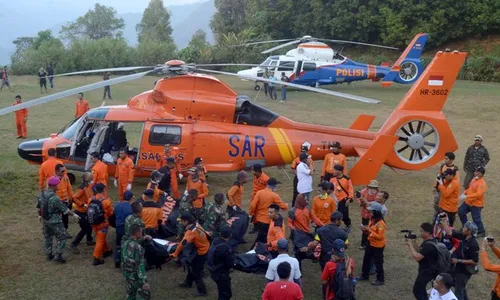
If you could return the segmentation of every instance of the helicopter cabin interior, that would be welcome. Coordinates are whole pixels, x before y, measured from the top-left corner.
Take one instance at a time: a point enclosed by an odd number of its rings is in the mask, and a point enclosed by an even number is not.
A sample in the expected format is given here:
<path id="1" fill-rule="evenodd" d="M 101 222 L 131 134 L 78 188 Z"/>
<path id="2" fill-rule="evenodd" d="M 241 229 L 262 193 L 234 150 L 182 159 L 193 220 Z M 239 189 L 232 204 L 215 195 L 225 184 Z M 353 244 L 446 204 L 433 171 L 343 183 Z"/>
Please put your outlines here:
<path id="1" fill-rule="evenodd" d="M 261 71 L 257 75 L 258 77 L 262 77 L 264 73 L 265 69 L 267 69 L 272 72 L 274 76 L 279 80 L 283 71 L 288 78 L 294 73 L 295 78 L 299 78 L 301 73 L 301 72 L 312 71 L 316 71 L 317 65 L 314 61 L 310 61 L 298 60 L 294 57 L 282 56 L 270 56 L 260 65 L 265 66 L 270 66 L 268 67 L 261 67 Z"/>

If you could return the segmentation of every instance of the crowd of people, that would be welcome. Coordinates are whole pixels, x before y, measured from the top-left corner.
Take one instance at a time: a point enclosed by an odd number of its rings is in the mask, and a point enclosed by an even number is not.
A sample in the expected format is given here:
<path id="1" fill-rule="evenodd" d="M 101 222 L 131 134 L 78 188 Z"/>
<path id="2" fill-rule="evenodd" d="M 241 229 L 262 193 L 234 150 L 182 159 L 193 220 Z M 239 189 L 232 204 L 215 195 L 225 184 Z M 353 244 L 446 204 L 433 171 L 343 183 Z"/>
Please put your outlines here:
<path id="1" fill-rule="evenodd" d="M 115 267 L 122 269 L 129 299 L 148 299 L 151 295 L 146 270 L 151 267 L 145 259 L 145 247 L 155 239 L 163 237 L 164 212 L 159 202 L 167 196 L 178 207 L 179 213 L 173 235 L 176 246 L 169 257 L 186 267 L 187 276 L 179 286 L 186 289 L 196 285 L 196 296 L 209 295 L 203 279 L 206 265 L 218 289 L 218 299 L 232 299 L 231 272 L 235 265 L 236 248 L 229 241 L 233 234 L 229 218 L 234 211 L 243 212 L 245 185 L 254 177 L 248 213 L 253 227 L 249 234 L 256 233 L 255 240 L 246 253 L 259 253 L 258 257 L 267 264 L 266 283 L 261 299 L 302 299 L 302 261 L 308 259 L 319 263 L 324 299 L 354 299 L 356 285 L 373 277 L 372 286 L 385 285 L 384 262 L 387 228 L 386 221 L 389 196 L 377 180 L 373 180 L 363 189 L 355 190 L 347 172 L 347 162 L 337 141 L 331 145 L 332 152 L 325 156 L 316 195 L 313 195 L 313 177 L 317 171 L 309 153 L 311 145 L 307 142 L 302 145 L 300 156 L 290 166 L 295 173 L 293 199 L 291 206 L 278 194 L 279 181 L 265 174 L 263 167 L 257 164 L 251 168 L 252 174 L 242 170 L 225 193 L 217 193 L 209 200 L 208 174 L 201 157 L 195 159 L 192 168 L 187 170 L 186 187 L 182 193 L 179 183 L 184 177 L 173 149 L 166 144 L 164 155 L 160 155 L 150 181 L 140 196 L 135 197 L 131 191 L 134 180 L 134 163 L 121 148 L 112 184 L 118 189 L 119 202 L 114 205 L 108 194 L 108 165 L 102 162 L 99 153 L 92 153 L 92 169 L 82 175 L 82 183 L 74 192 L 63 163 L 57 159 L 55 149 L 49 149 L 48 158 L 42 165 L 39 172 L 40 195 L 38 207 L 44 235 L 47 260 L 65 264 L 63 253 L 67 239 L 71 238 L 67 232 L 70 215 L 77 219 L 80 229 L 68 248 L 75 254 L 79 254 L 78 246 L 85 237 L 87 245 L 94 245 L 92 265 L 97 266 L 105 263 L 105 258 L 114 255 Z M 500 253 L 492 237 L 487 237 L 481 213 L 485 203 L 484 195 L 487 189 L 484 177 L 489 159 L 488 151 L 482 144 L 482 137 L 478 135 L 467 150 L 464 163 L 465 177 L 463 183 L 464 191 L 460 193 L 459 168 L 454 165 L 455 153 L 446 153 L 434 186 L 435 214 L 420 226 L 421 245 L 417 245 L 417 234 L 410 231 L 404 236 L 411 256 L 419 265 L 413 289 L 414 299 L 468 299 L 467 283 L 477 271 L 480 258 L 485 270 L 500 274 L 500 265 L 492 265 L 485 250 L 489 246 L 499 258 Z M 349 207 L 355 203 L 360 206 L 361 238 L 359 248 L 364 254 L 360 269 L 356 272 L 354 260 L 349 254 L 354 242 L 349 239 L 352 229 Z M 110 226 L 116 228 L 116 241 L 113 249 L 106 239 Z M 82 93 L 77 103 L 76 118 L 86 107 Z M 500 275 L 492 292 L 492 299 L 500 299 Z M 461 230 L 455 229 L 457 212 L 462 226 Z M 289 248 L 293 248 L 293 257 L 289 255 Z M 471 212 L 472 222 L 466 218 Z M 58 242 L 53 249 L 53 238 Z M 477 236 L 486 238 L 478 242 Z"/>

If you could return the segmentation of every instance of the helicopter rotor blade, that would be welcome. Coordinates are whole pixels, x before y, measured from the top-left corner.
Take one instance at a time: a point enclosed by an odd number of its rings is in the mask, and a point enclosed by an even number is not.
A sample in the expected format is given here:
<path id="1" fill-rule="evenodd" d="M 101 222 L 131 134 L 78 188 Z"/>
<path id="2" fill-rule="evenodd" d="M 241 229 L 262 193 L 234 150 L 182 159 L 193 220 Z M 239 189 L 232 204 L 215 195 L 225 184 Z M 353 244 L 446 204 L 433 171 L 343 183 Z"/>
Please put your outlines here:
<path id="1" fill-rule="evenodd" d="M 230 47 L 234 47 L 245 46 L 254 45 L 270 43 L 285 42 L 294 40 L 296 39 L 281 39 L 277 40 L 273 40 L 263 41 L 252 42 L 235 45 L 230 46 Z"/>
<path id="2" fill-rule="evenodd" d="M 291 45 L 293 45 L 301 42 L 301 39 L 297 39 L 299 40 L 295 40 L 282 44 L 269 49 L 262 51 L 261 54 L 266 54 L 282 48 L 287 47 Z"/>
<path id="3" fill-rule="evenodd" d="M 87 85 L 71 89 L 61 92 L 46 96 L 33 100 L 29 101 L 16 105 L 0 109 L 0 116 L 22 109 L 31 107 L 47 103 L 56 100 L 70 96 L 75 95 L 79 93 L 93 90 L 107 86 L 140 79 L 148 74 L 158 70 L 162 68 L 155 68 L 155 69 L 143 72 L 119 77 L 94 83 Z"/>
<path id="4" fill-rule="evenodd" d="M 375 47 L 388 49 L 395 50 L 399 50 L 398 48 L 386 46 L 382 45 L 374 44 L 359 42 L 348 41 L 344 40 L 326 39 L 318 39 L 316 40 L 323 41 L 327 41 L 335 43 L 348 44 L 364 45 L 365 46 Z"/>
<path id="5" fill-rule="evenodd" d="M 274 68 L 278 67 L 281 69 L 288 69 L 292 70 L 295 68 L 293 67 L 279 66 L 273 65 L 275 66 L 268 65 L 254 64 L 234 63 L 223 63 L 221 64 L 195 64 L 189 65 L 187 66 L 191 68 L 196 67 L 215 67 L 234 66 L 254 67 L 269 68 Z"/>
<path id="6" fill-rule="evenodd" d="M 85 74 L 95 73 L 114 72 L 122 72 L 131 71 L 150 68 L 154 68 L 154 66 L 140 66 L 136 67 L 125 67 L 109 68 L 103 69 L 89 70 L 73 72 L 54 75 L 52 76 L 47 76 L 50 77 L 54 77 L 67 76 Z"/>
<path id="7" fill-rule="evenodd" d="M 289 82 L 285 83 L 281 81 L 273 80 L 268 79 L 260 77 L 256 77 L 247 75 L 243 75 L 227 72 L 210 70 L 206 69 L 195 69 L 198 71 L 238 77 L 255 81 L 259 81 L 272 83 L 279 84 L 285 84 L 288 86 L 310 91 L 320 93 L 326 94 L 342 98 L 361 102 L 375 104 L 380 103 L 380 101 L 360 96 L 352 95 L 350 94 L 323 89 L 306 86 L 292 83 Z"/>

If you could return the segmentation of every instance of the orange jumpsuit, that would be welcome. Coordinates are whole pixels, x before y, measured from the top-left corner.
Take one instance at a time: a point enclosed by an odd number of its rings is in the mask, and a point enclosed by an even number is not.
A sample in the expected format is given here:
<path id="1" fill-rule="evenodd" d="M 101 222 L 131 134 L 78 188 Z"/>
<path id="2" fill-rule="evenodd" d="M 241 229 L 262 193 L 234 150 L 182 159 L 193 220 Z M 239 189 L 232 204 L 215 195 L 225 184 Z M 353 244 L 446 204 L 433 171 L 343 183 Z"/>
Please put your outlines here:
<path id="1" fill-rule="evenodd" d="M 331 215 L 336 209 L 336 205 L 334 200 L 328 194 L 316 196 L 313 200 L 311 213 L 311 217 L 314 223 L 319 227 L 327 225 L 331 223 Z"/>
<path id="2" fill-rule="evenodd" d="M 116 167 L 115 177 L 118 182 L 118 189 L 119 199 L 121 200 L 128 184 L 132 184 L 134 179 L 134 163 L 128 156 L 124 159 L 120 158 L 117 160 Z"/>
<path id="3" fill-rule="evenodd" d="M 170 169 L 170 173 L 171 179 L 170 184 L 172 196 L 176 199 L 180 199 L 180 195 L 178 185 L 177 173 L 175 169 L 171 168 L 173 169 Z"/>
<path id="4" fill-rule="evenodd" d="M 386 225 L 384 221 L 380 220 L 375 224 L 374 225 L 372 221 L 370 221 L 370 232 L 368 236 L 368 240 L 370 244 L 370 246 L 377 248 L 381 248 L 385 247 L 386 243 L 385 233 L 386 229 Z"/>
<path id="5" fill-rule="evenodd" d="M 60 200 L 67 203 L 73 199 L 73 194 L 71 182 L 66 174 L 64 174 L 60 180 L 61 180 L 58 186 L 57 187 L 56 193 Z"/>
<path id="6" fill-rule="evenodd" d="M 200 171 L 198 168 L 198 172 L 199 178 L 206 182 L 206 179 L 207 171 L 205 167 L 203 167 Z"/>
<path id="7" fill-rule="evenodd" d="M 46 161 L 41 164 L 39 171 L 39 186 L 40 190 L 42 190 L 46 189 L 47 180 L 51 177 L 55 175 L 55 166 L 59 164 L 64 164 L 59 160 L 54 157 L 49 157 Z"/>
<path id="8" fill-rule="evenodd" d="M 334 174 L 334 166 L 338 164 L 338 165 L 342 165 L 344 168 L 344 173 L 347 173 L 347 166 L 346 159 L 345 155 L 341 153 L 337 154 L 331 153 L 329 153 L 325 155 L 321 175 L 322 176 L 324 177 L 326 173 L 333 174 Z"/>
<path id="9" fill-rule="evenodd" d="M 269 250 L 270 251 L 276 251 L 278 250 L 277 246 L 277 242 L 281 239 L 286 239 L 285 234 L 285 224 L 282 216 L 280 214 L 279 217 L 275 220 L 271 220 L 267 236 L 267 244 L 270 245 Z"/>
<path id="10" fill-rule="evenodd" d="M 82 100 L 78 100 L 76 103 L 75 118 L 79 118 L 89 110 L 89 105 L 87 101 L 83 99 Z"/>
<path id="11" fill-rule="evenodd" d="M 280 208 L 285 210 L 288 209 L 288 204 L 283 202 L 278 194 L 269 189 L 270 188 L 266 188 L 258 192 L 257 192 L 251 203 L 250 208 L 249 215 L 255 217 L 255 221 L 266 224 L 270 224 L 271 220 L 268 214 L 268 209 L 271 204 L 277 204 Z"/>
<path id="12" fill-rule="evenodd" d="M 143 205 L 143 210 L 141 214 L 141 219 L 143 220 L 146 229 L 157 229 L 158 227 L 158 221 L 163 221 L 163 215 L 162 208 L 155 203 L 151 201 L 145 201 Z"/>
<path id="13" fill-rule="evenodd" d="M 228 201 L 228 206 L 231 207 L 236 206 L 241 208 L 243 194 L 244 192 L 244 188 L 242 184 L 240 182 L 236 181 L 227 193 Z"/>
<path id="14" fill-rule="evenodd" d="M 267 186 L 267 181 L 268 181 L 270 177 L 266 174 L 263 171 L 258 179 L 254 174 L 253 183 L 253 192 L 251 197 L 251 201 L 252 201 L 258 191 L 265 189 Z"/>
<path id="15" fill-rule="evenodd" d="M 194 225 L 194 224 L 187 228 L 182 241 L 178 244 L 176 250 L 172 255 L 174 257 L 178 257 L 186 243 L 193 244 L 196 249 L 197 255 L 205 255 L 208 251 L 210 247 L 210 243 L 207 238 L 207 235 L 199 224 Z"/>
<path id="16" fill-rule="evenodd" d="M 439 185 L 440 197 L 439 206 L 443 211 L 452 213 L 458 211 L 460 188 L 459 180 L 455 176 L 450 182 L 446 181 L 443 182 L 443 185 Z"/>
<path id="17" fill-rule="evenodd" d="M 486 271 L 492 272 L 497 274 L 497 276 L 494 288 L 493 287 L 493 292 L 498 296 L 496 297 L 500 297 L 500 265 L 496 265 L 492 264 L 488 258 L 486 251 L 481 251 L 480 254 L 480 259 L 482 263 L 483 267 Z M 500 258 L 500 248 L 493 246 L 492 249 L 497 258 Z"/>
<path id="18" fill-rule="evenodd" d="M 146 188 L 146 189 L 150 189 L 154 190 L 154 194 L 153 198 L 155 203 L 157 203 L 159 200 L 162 193 L 160 189 L 158 188 L 158 184 L 150 181 L 147 185 Z"/>
<path id="19" fill-rule="evenodd" d="M 208 187 L 205 181 L 199 179 L 195 182 L 192 181 L 191 176 L 188 176 L 187 183 L 187 190 L 196 189 L 198 192 L 198 197 L 197 199 L 193 201 L 193 208 L 199 209 L 203 207 L 204 203 L 204 198 L 208 196 L 209 192 Z"/>
<path id="20" fill-rule="evenodd" d="M 25 109 L 22 109 L 15 111 L 15 119 L 17 131 L 17 136 L 20 137 L 26 138 L 27 136 L 27 127 L 26 120 L 25 120 L 28 116 L 28 111 L 25 107 Z M 17 102 L 17 101 L 13 103 L 13 107 L 14 106 L 23 102 Z"/>
<path id="21" fill-rule="evenodd" d="M 368 211 L 367 206 L 372 202 L 376 201 L 376 197 L 378 193 L 378 189 L 377 188 L 377 192 L 371 195 L 368 192 L 368 187 L 360 191 L 361 195 L 361 197 L 365 199 L 367 203 L 366 205 L 361 202 L 361 198 L 357 200 L 361 207 L 361 215 L 362 219 L 366 219 L 370 220 L 371 218 L 371 213 Z"/>
<path id="22" fill-rule="evenodd" d="M 112 204 L 110 199 L 101 194 L 94 195 L 95 199 L 100 199 L 105 198 L 102 200 L 102 204 L 104 212 L 105 221 L 100 224 L 92 225 L 92 227 L 96 237 L 96 244 L 94 249 L 93 256 L 96 259 L 101 259 L 102 254 L 110 250 L 107 244 L 106 239 L 109 224 L 107 220 L 113 215 L 113 209 Z M 92 199 L 93 198 L 89 198 L 88 205 L 89 205 Z"/>
<path id="23" fill-rule="evenodd" d="M 105 163 L 100 160 L 96 161 L 96 162 L 92 168 L 93 180 L 95 184 L 101 183 L 105 185 L 107 188 L 108 184 L 108 176 L 109 178 L 108 171 L 108 167 Z"/>
<path id="24" fill-rule="evenodd" d="M 337 199 L 339 203 L 347 198 L 351 198 L 352 200 L 354 197 L 354 191 L 352 183 L 349 177 L 348 177 L 344 175 L 342 178 L 338 179 L 337 177 L 334 177 L 329 181 L 334 184 L 334 194 Z M 346 189 L 347 193 L 343 190 Z"/>
<path id="25" fill-rule="evenodd" d="M 75 210 L 81 213 L 86 213 L 87 209 L 86 205 L 88 204 L 88 199 L 92 197 L 92 188 L 89 184 L 89 186 L 85 187 L 80 186 L 73 196 L 73 206 Z"/>
<path id="26" fill-rule="evenodd" d="M 309 225 L 311 220 L 311 215 L 309 210 L 306 206 L 302 209 L 298 209 L 300 208 L 296 207 L 290 211 L 290 214 L 291 214 L 294 209 L 295 211 L 293 216 L 289 214 L 288 221 L 288 226 L 289 226 L 291 230 L 299 230 L 308 233 L 310 233 L 310 229 Z"/>

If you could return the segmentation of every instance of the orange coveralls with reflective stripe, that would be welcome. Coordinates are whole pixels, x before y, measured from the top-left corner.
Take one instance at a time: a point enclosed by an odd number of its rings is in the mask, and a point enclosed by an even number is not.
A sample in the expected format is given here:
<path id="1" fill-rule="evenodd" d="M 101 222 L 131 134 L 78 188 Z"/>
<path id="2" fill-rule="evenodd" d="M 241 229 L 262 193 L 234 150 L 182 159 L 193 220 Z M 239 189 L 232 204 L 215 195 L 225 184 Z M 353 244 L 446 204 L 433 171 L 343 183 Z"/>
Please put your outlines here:
<path id="1" fill-rule="evenodd" d="M 474 178 L 469 185 L 469 189 L 465 190 L 464 194 L 467 195 L 467 199 L 465 201 L 466 204 L 470 206 L 477 207 L 484 207 L 484 193 L 485 193 L 487 189 L 487 185 L 483 177 L 482 177 L 478 179 Z"/>
<path id="2" fill-rule="evenodd" d="M 46 161 L 41 164 L 39 171 L 39 186 L 40 190 L 46 189 L 47 181 L 49 178 L 55 175 L 55 166 L 58 164 L 64 164 L 59 160 L 54 157 L 49 157 Z"/>
<path id="3" fill-rule="evenodd" d="M 106 239 L 108 228 L 109 227 L 108 218 L 113 215 L 113 209 L 112 204 L 110 199 L 106 197 L 102 194 L 96 194 L 94 197 L 97 199 L 105 198 L 102 200 L 102 204 L 104 212 L 105 221 L 100 224 L 92 225 L 92 227 L 96 237 L 96 244 L 94 249 L 93 256 L 96 259 L 100 259 L 103 253 L 110 250 L 107 244 Z M 92 199 L 90 197 L 87 204 L 89 205 Z"/>
<path id="4" fill-rule="evenodd" d="M 200 179 L 199 179 L 195 182 L 192 181 L 191 176 L 189 176 L 187 182 L 187 190 L 196 189 L 198 192 L 198 198 L 192 202 L 193 206 L 193 207 L 198 209 L 203 207 L 204 204 L 203 199 L 207 197 L 209 193 L 208 187 L 206 183 Z"/>
<path id="5" fill-rule="evenodd" d="M 84 100 L 78 100 L 76 103 L 75 118 L 79 118 L 89 110 L 89 105 L 87 101 L 83 99 Z"/>
<path id="6" fill-rule="evenodd" d="M 311 213 L 311 217 L 314 223 L 319 227 L 327 225 L 331 223 L 331 215 L 336 209 L 336 205 L 334 199 L 327 195 L 325 196 L 319 195 L 321 196 L 316 196 L 313 200 Z"/>
<path id="7" fill-rule="evenodd" d="M 492 272 L 497 274 L 495 285 L 493 289 L 494 292 L 496 293 L 497 297 L 500 297 L 500 265 L 493 265 L 488 258 L 487 254 L 485 251 L 481 251 L 480 255 L 480 259 L 482 263 L 483 267 L 486 271 Z M 500 250 L 498 247 L 494 246 L 493 245 L 492 249 L 497 258 L 500 258 Z"/>
<path id="8" fill-rule="evenodd" d="M 384 221 L 380 220 L 375 224 L 372 223 L 374 222 L 370 222 L 370 232 L 368 236 L 368 240 L 371 246 L 376 248 L 380 248 L 385 247 L 386 243 L 385 233 L 386 229 L 386 225 Z"/>
<path id="9" fill-rule="evenodd" d="M 198 255 L 203 255 L 207 253 L 210 247 L 210 243 L 207 238 L 207 236 L 199 224 L 195 224 L 197 225 L 192 229 L 186 230 L 183 239 L 177 246 L 176 250 L 172 256 L 174 257 L 178 257 L 184 247 L 184 243 L 192 243 L 195 247 Z"/>
<path id="10" fill-rule="evenodd" d="M 241 208 L 243 193 L 244 193 L 244 189 L 243 185 L 238 182 L 234 182 L 232 187 L 231 187 L 227 193 L 228 199 L 228 205 L 231 207 L 236 206 Z"/>
<path id="11" fill-rule="evenodd" d="M 325 176 L 325 172 L 332 174 L 334 174 L 334 166 L 338 164 L 338 165 L 342 165 L 344 168 L 344 173 L 347 173 L 347 166 L 346 159 L 345 155 L 341 153 L 337 154 L 331 153 L 329 153 L 325 155 L 325 156 L 322 169 L 321 176 Z"/>
<path id="12" fill-rule="evenodd" d="M 250 206 L 249 215 L 255 217 L 256 222 L 262 222 L 260 223 L 270 224 L 271 220 L 268 214 L 268 209 L 271 204 L 277 204 L 280 208 L 284 210 L 288 209 L 288 204 L 283 202 L 278 194 L 274 192 L 269 188 L 265 188 L 257 193 L 252 201 Z"/>
<path id="13" fill-rule="evenodd" d="M 269 250 L 272 251 L 276 251 L 278 250 L 277 246 L 277 242 L 281 239 L 286 239 L 285 234 L 285 224 L 282 216 L 281 215 L 275 220 L 271 220 L 267 236 L 267 244 L 270 245 Z"/>
<path id="14" fill-rule="evenodd" d="M 450 213 L 458 211 L 458 207 L 460 190 L 460 185 L 458 180 L 455 176 L 450 182 L 446 181 L 443 182 L 443 185 L 439 185 L 440 198 L 438 206 L 443 210 Z"/>
<path id="15" fill-rule="evenodd" d="M 22 109 L 15 111 L 15 119 L 17 131 L 17 136 L 26 138 L 27 136 L 27 127 L 26 120 L 25 120 L 28 116 L 28 111 L 25 107 L 25 109 Z M 14 101 L 13 106 L 20 104 L 22 102 L 15 102 Z"/>
<path id="16" fill-rule="evenodd" d="M 354 191 L 353 186 L 351 180 L 345 177 L 345 176 L 340 179 L 339 180 L 336 176 L 329 181 L 334 184 L 334 194 L 338 201 L 340 202 L 344 200 L 345 198 L 349 198 L 353 199 L 354 197 Z M 347 193 L 343 190 L 346 189 Z"/>
<path id="17" fill-rule="evenodd" d="M 118 182 L 118 189 L 119 199 L 122 200 L 123 198 L 123 194 L 126 190 L 127 185 L 133 183 L 134 177 L 134 163 L 128 156 L 124 159 L 120 158 L 117 160 L 116 167 L 115 177 Z"/>

